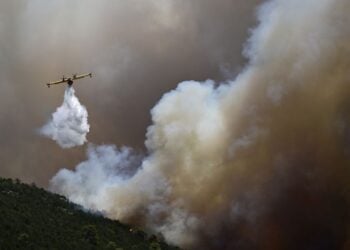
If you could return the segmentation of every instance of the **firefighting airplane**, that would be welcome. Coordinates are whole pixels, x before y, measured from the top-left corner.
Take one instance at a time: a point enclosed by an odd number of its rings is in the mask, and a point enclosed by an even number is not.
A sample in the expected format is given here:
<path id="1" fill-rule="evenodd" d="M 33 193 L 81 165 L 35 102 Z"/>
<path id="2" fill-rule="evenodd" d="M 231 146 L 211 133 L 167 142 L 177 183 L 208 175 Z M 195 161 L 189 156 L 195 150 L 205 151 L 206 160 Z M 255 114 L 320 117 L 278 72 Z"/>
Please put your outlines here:
<path id="1" fill-rule="evenodd" d="M 64 75 L 61 80 L 53 82 L 50 82 L 46 84 L 49 88 L 51 85 L 55 85 L 59 84 L 64 83 L 66 82 L 70 88 L 73 84 L 73 81 L 81 79 L 89 76 L 90 78 L 92 77 L 92 73 L 87 73 L 89 74 L 85 74 L 79 75 L 75 74 L 71 77 L 66 78 Z"/>

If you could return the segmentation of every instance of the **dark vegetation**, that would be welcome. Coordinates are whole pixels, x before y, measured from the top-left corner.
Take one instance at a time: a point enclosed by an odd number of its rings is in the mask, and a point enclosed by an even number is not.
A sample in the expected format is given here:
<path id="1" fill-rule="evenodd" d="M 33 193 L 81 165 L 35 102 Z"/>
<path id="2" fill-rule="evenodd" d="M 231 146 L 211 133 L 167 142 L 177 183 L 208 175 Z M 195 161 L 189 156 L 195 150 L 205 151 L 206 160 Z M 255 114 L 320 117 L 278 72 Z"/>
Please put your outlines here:
<path id="1" fill-rule="evenodd" d="M 149 236 L 140 230 L 134 229 L 117 221 L 110 220 L 94 213 L 85 212 L 78 206 L 68 201 L 65 197 L 55 194 L 50 193 L 33 185 L 29 185 L 21 183 L 17 180 L 5 179 L 0 179 L 0 250 L 5 249 L 81 249 L 140 250 L 174 250 L 179 248 L 170 246 L 159 240 L 154 236 Z"/>

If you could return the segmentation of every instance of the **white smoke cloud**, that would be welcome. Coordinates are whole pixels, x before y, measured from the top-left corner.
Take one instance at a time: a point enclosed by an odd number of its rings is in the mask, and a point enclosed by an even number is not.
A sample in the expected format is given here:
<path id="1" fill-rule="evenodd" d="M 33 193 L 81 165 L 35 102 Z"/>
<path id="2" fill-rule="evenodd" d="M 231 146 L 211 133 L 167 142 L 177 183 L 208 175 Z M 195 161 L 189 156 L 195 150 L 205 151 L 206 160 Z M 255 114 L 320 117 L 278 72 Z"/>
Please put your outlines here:
<path id="1" fill-rule="evenodd" d="M 174 90 L 166 94 L 151 111 L 153 125 L 148 128 L 146 142 L 148 156 L 138 163 L 134 174 L 126 176 L 119 173 L 122 169 L 136 166 L 129 159 L 134 157 L 130 150 L 119 150 L 112 146 L 92 147 L 88 152 L 88 160 L 78 165 L 74 171 L 62 170 L 51 180 L 51 189 L 88 208 L 104 211 L 109 217 L 136 224 L 162 234 L 170 242 L 181 246 L 195 249 L 202 235 L 222 237 L 221 230 L 240 231 L 233 230 L 237 217 L 253 214 L 256 221 L 267 208 L 262 205 L 268 194 L 264 188 L 274 175 L 276 166 L 285 169 L 288 164 L 280 160 L 295 154 L 294 162 L 305 161 L 305 152 L 317 152 L 311 160 L 322 166 L 328 162 L 317 158 L 342 150 L 333 135 L 334 110 L 346 99 L 345 95 L 334 98 L 331 93 L 343 93 L 348 87 L 348 66 L 350 62 L 349 31 L 350 18 L 348 14 L 350 7 L 346 0 L 309 0 L 271 0 L 259 9 L 260 24 L 253 32 L 244 52 L 250 59 L 248 66 L 235 80 L 218 86 L 213 81 L 199 82 L 191 81 L 182 83 Z M 231 249 L 227 239 L 223 248 L 224 241 L 217 240 L 219 245 L 211 245 L 212 249 Z M 318 109 L 321 104 L 326 107 L 321 114 Z M 241 211 L 242 207 L 254 211 Z M 246 230 L 250 235 L 255 231 Z M 250 228 L 259 227 L 258 223 Z"/>
<path id="2" fill-rule="evenodd" d="M 75 95 L 75 90 L 71 87 L 67 87 L 64 96 L 64 100 L 61 106 L 57 108 L 56 112 L 52 114 L 52 118 L 39 130 L 40 134 L 41 134 L 55 141 L 63 148 L 69 148 L 82 145 L 87 141 L 86 136 L 89 131 L 90 127 L 88 123 L 88 113 L 85 107 L 81 105 L 78 99 Z"/>

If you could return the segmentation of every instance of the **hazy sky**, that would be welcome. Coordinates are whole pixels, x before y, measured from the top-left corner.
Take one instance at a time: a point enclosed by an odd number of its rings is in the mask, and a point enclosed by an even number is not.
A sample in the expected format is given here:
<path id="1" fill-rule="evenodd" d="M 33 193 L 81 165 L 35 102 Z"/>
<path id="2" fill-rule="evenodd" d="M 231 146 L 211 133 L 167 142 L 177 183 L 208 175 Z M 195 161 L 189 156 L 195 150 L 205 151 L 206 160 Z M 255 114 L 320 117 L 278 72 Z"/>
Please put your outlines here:
<path id="1" fill-rule="evenodd" d="M 268 0 L 256 11 L 259 0 L 49 0 L 9 0 L 0 2 L 0 157 L 1 161 L 0 176 L 14 177 L 46 187 L 51 178 L 50 189 L 87 208 L 103 211 L 105 215 L 164 235 L 167 241 L 191 249 L 233 250 L 313 249 L 349 249 L 350 159 L 350 74 L 350 4 L 348 0 Z M 92 71 L 94 78 L 80 81 L 74 85 L 77 95 L 89 114 L 90 132 L 87 137 L 91 147 L 84 146 L 71 149 L 62 149 L 54 142 L 39 135 L 38 131 L 62 102 L 65 86 L 57 86 L 47 89 L 45 83 L 73 73 L 86 73 Z M 136 150 L 126 149 L 122 145 L 130 146 Z M 201 82 L 209 78 L 215 81 Z M 183 80 L 192 80 L 179 85 Z"/>
<path id="2" fill-rule="evenodd" d="M 37 131 L 49 118 L 51 114 L 62 103 L 64 86 L 57 86 L 47 89 L 45 83 L 59 78 L 64 74 L 94 72 L 94 78 L 82 81 L 75 85 L 77 95 L 88 110 L 91 129 L 88 140 L 95 144 L 108 143 L 133 146 L 142 150 L 146 129 L 150 122 L 149 112 L 163 94 L 184 80 L 226 79 L 236 74 L 245 63 L 241 53 L 243 44 L 254 24 L 255 7 L 259 0 L 212 0 L 173 1 L 169 0 L 123 1 L 61 0 L 43 1 L 8 0 L 0 2 L 0 132 L 0 156 L 2 160 L 0 176 L 19 178 L 28 182 L 35 182 L 40 185 L 46 185 L 50 177 L 61 167 L 72 167 L 84 157 L 84 148 L 62 150 L 50 140 L 38 136 Z"/>
<path id="3" fill-rule="evenodd" d="M 137 133 L 127 133 L 120 126 L 137 128 L 133 114 L 140 118 L 138 105 L 146 107 L 143 97 L 157 88 L 161 94 L 173 86 L 161 84 L 173 78 L 173 83 L 186 79 L 202 80 L 210 77 L 218 80 L 227 79 L 225 83 L 221 81 L 187 81 L 165 94 L 151 111 L 152 124 L 147 130 L 145 143 L 147 150 L 146 157 L 141 158 L 131 150 L 119 149 L 113 146 L 89 146 L 88 157 L 73 170 L 61 169 L 50 182 L 50 189 L 89 209 L 103 211 L 105 215 L 163 235 L 167 241 L 188 249 L 225 250 L 287 250 L 306 249 L 311 250 L 350 249 L 350 208 L 350 107 L 350 28 L 350 2 L 346 0 L 269 0 L 260 6 L 257 15 L 258 25 L 252 30 L 243 52 L 247 59 L 244 69 L 238 69 L 245 62 L 239 54 L 248 27 L 252 24 L 254 9 L 222 2 L 210 4 L 200 1 L 175 2 L 172 7 L 166 0 L 140 7 L 147 15 L 148 24 L 131 40 L 122 40 L 119 48 L 123 47 L 122 66 L 126 75 L 116 73 L 117 84 L 129 94 L 117 91 L 118 108 L 108 106 L 120 115 L 113 116 L 114 130 L 115 143 L 129 139 L 130 145 L 138 145 Z M 95 104 L 86 102 L 93 117 L 92 132 L 109 114 L 95 110 Z M 90 135 L 91 141 L 101 141 L 108 137 L 99 133 Z M 132 26 L 123 27 L 118 31 L 128 34 Z M 112 92 L 113 83 L 105 85 L 104 91 Z M 115 70 L 95 69 L 101 75 Z M 144 60 L 136 51 L 153 59 Z M 139 124 L 148 124 L 145 116 Z M 128 49 L 130 43 L 136 47 L 133 51 Z M 148 81 L 156 84 L 151 89 Z M 133 24 L 141 15 L 136 15 Z M 165 63 L 165 54 L 170 61 Z M 133 166 L 140 166 L 135 172 Z M 129 85 L 130 80 L 137 85 Z M 238 77 L 232 76 L 239 71 Z M 108 58 L 107 53 L 101 59 Z"/>

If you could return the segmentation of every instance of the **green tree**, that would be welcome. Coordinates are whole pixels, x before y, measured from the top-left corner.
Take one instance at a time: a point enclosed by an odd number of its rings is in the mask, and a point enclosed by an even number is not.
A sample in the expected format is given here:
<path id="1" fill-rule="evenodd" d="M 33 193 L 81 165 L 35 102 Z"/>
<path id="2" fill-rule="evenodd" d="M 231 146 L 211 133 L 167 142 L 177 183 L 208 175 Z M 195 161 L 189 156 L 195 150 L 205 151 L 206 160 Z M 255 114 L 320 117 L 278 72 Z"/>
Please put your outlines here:
<path id="1" fill-rule="evenodd" d="M 115 242 L 111 241 L 109 241 L 106 247 L 106 250 L 117 250 L 117 244 Z"/>
<path id="2" fill-rule="evenodd" d="M 83 239 L 91 245 L 93 246 L 97 246 L 98 244 L 98 235 L 97 231 L 96 226 L 92 225 L 86 225 L 88 226 L 84 226 L 82 230 L 83 232 Z"/>
<path id="3" fill-rule="evenodd" d="M 161 247 L 159 243 L 157 242 L 152 242 L 149 247 L 149 250 L 161 250 Z"/>
<path id="4" fill-rule="evenodd" d="M 28 245 L 29 241 L 29 235 L 26 233 L 21 233 L 17 238 L 17 239 L 19 246 L 23 247 Z"/>

